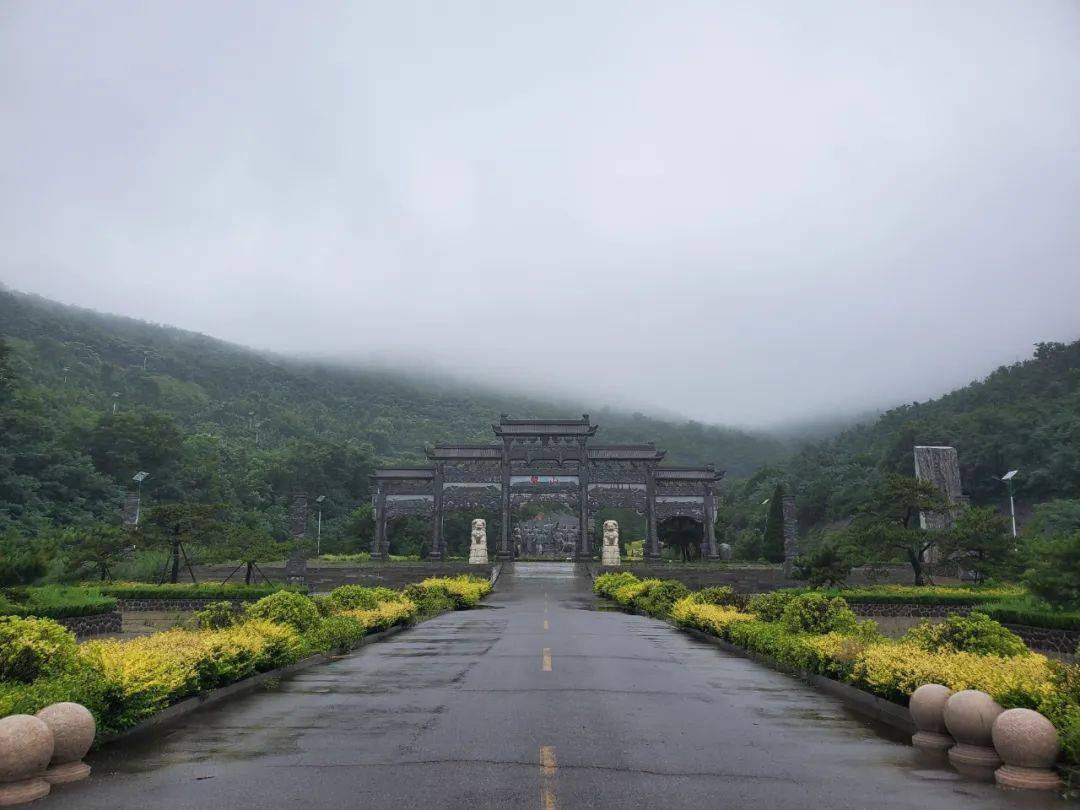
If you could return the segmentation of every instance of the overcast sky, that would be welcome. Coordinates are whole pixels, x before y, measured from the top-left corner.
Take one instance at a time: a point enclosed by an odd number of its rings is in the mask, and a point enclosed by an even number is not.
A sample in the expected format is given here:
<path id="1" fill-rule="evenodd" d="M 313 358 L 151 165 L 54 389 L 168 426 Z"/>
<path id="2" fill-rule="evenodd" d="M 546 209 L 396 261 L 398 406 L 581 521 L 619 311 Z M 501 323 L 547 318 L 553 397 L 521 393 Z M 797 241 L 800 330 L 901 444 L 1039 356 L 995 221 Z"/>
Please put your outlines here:
<path id="1" fill-rule="evenodd" d="M 436 366 L 459 375 L 606 404 L 665 409 L 708 421 L 758 426 L 927 398 L 1029 354 L 1034 341 L 1080 338 L 1080 4 L 1074 0 L 878 2 L 430 2 L 7 2 L 0 11 L 0 281 L 76 305 L 164 322 L 277 352 Z"/>

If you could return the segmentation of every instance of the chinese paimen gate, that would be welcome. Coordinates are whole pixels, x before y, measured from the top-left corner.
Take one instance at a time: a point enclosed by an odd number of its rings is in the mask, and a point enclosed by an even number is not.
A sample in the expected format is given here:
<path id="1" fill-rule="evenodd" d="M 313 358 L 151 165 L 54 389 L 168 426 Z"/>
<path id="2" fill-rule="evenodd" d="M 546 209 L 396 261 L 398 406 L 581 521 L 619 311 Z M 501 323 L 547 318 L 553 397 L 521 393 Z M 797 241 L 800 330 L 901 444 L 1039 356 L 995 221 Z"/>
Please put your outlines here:
<path id="1" fill-rule="evenodd" d="M 374 559 L 388 558 L 387 526 L 390 520 L 405 515 L 428 516 L 432 523 L 431 554 L 440 558 L 447 552 L 442 536 L 443 517 L 446 511 L 476 509 L 502 514 L 497 557 L 510 560 L 515 554 L 510 537 L 511 511 L 525 502 L 559 502 L 573 509 L 580 518 L 575 557 L 590 558 L 589 516 L 606 507 L 631 509 L 644 516 L 647 529 L 645 556 L 652 559 L 660 556 L 657 524 L 670 517 L 686 516 L 703 523 L 702 553 L 705 558 L 718 558 L 715 536 L 715 486 L 722 476 L 713 466 L 681 467 L 660 465 L 665 453 L 649 444 L 604 445 L 592 443 L 597 429 L 585 414 L 581 419 L 557 420 L 509 419 L 505 414 L 493 428 L 497 444 L 439 444 L 426 453 L 432 462 L 429 466 L 381 468 L 372 475 L 376 530 L 371 552 Z"/>

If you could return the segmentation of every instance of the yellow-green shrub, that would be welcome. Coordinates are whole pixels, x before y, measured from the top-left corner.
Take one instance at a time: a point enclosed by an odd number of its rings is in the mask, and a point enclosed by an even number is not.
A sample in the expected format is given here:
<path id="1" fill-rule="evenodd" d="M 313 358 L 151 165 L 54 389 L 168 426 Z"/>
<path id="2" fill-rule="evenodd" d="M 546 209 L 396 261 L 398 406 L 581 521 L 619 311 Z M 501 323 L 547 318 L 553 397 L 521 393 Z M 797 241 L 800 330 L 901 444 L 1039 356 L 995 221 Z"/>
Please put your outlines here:
<path id="1" fill-rule="evenodd" d="M 78 649 L 74 634 L 53 620 L 40 618 L 21 618 L 10 616 L 0 616 L 0 680 L 15 680 L 29 683 L 41 676 L 55 675 L 71 669 L 77 657 Z"/>
<path id="2" fill-rule="evenodd" d="M 638 577 L 629 572 L 610 572 L 599 575 L 594 582 L 594 592 L 609 598 L 614 598 L 614 594 L 617 589 L 626 585 L 632 584 L 640 581 Z"/>
<path id="3" fill-rule="evenodd" d="M 492 587 L 488 580 L 470 575 L 462 575 L 453 577 L 428 578 L 419 583 L 420 588 L 428 589 L 435 588 L 444 590 L 454 602 L 456 609 L 467 609 L 475 606 L 485 596 L 491 591 Z"/>
<path id="4" fill-rule="evenodd" d="M 671 616 L 680 625 L 695 628 L 715 635 L 722 638 L 727 638 L 727 630 L 733 622 L 754 620 L 753 616 L 730 607 L 696 602 L 692 595 L 676 602 L 672 607 Z"/>
<path id="5" fill-rule="evenodd" d="M 340 615 L 358 620 L 367 632 L 372 632 L 390 627 L 394 625 L 407 623 L 416 617 L 418 610 L 417 606 L 409 600 L 404 599 L 400 601 L 382 603 L 372 609 L 363 609 L 344 612 Z"/>
<path id="6" fill-rule="evenodd" d="M 617 588 L 614 592 L 612 597 L 615 601 L 624 606 L 632 606 L 637 599 L 647 594 L 653 588 L 660 584 L 662 580 L 654 579 L 637 580 Z"/>
<path id="7" fill-rule="evenodd" d="M 985 691 L 1006 707 L 1038 707 L 1056 691 L 1052 682 L 1052 673 L 1045 656 L 1034 654 L 1009 658 L 965 652 L 929 652 L 913 643 L 884 642 L 869 646 L 854 664 L 851 675 L 853 682 L 877 694 L 893 699 L 905 699 L 917 688 L 926 683 L 941 683 L 954 690 L 975 689 Z"/>
<path id="8" fill-rule="evenodd" d="M 335 651 L 342 652 L 350 650 L 365 634 L 367 629 L 362 621 L 351 616 L 341 615 L 331 615 L 324 618 L 316 630 L 309 634 L 308 640 L 312 648 L 321 652 Z"/>
<path id="9" fill-rule="evenodd" d="M 299 633 L 304 633 L 317 627 L 320 620 L 318 608 L 310 598 L 290 591 L 279 591 L 260 599 L 246 608 L 246 614 L 250 619 L 265 620 L 280 624 L 287 624 Z"/>

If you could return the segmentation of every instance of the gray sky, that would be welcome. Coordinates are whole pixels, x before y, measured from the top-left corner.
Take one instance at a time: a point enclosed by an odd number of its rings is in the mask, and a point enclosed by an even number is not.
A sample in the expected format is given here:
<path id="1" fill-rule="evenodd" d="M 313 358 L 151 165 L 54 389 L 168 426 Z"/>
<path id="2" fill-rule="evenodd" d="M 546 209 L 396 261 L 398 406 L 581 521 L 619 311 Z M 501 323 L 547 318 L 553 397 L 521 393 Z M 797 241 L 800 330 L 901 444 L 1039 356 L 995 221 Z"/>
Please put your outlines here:
<path id="1" fill-rule="evenodd" d="M 607 404 L 669 410 L 704 420 L 757 426 L 926 398 L 1028 354 L 1036 340 L 1080 338 L 1080 5 L 1073 0 L 929 2 L 654 2 L 84 3 L 7 0 L 0 10 L 0 280 L 70 303 L 176 325 L 274 351 L 435 366 L 465 376 Z"/>

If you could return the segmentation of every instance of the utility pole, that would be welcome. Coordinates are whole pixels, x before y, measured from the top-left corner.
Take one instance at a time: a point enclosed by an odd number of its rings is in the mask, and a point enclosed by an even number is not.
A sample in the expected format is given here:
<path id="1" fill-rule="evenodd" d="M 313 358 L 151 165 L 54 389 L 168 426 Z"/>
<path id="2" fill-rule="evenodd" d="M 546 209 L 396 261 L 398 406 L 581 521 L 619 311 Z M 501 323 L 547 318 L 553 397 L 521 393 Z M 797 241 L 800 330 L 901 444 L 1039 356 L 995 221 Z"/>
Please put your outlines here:
<path id="1" fill-rule="evenodd" d="M 1007 483 L 1009 498 L 1012 534 L 1014 540 L 1017 536 L 1017 528 L 1015 512 L 1015 506 L 1013 484 L 1013 479 L 1020 470 L 1010 470 L 1000 479 Z"/>
<path id="2" fill-rule="evenodd" d="M 141 511 L 141 487 L 144 480 L 149 477 L 149 473 L 140 470 L 133 478 L 137 483 L 137 502 L 134 526 L 138 527 Z"/>
<path id="3" fill-rule="evenodd" d="M 320 495 L 315 500 L 318 505 L 317 518 L 317 551 L 316 555 L 317 557 L 321 556 L 321 520 L 322 506 L 325 499 L 325 495 Z"/>

